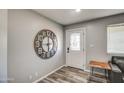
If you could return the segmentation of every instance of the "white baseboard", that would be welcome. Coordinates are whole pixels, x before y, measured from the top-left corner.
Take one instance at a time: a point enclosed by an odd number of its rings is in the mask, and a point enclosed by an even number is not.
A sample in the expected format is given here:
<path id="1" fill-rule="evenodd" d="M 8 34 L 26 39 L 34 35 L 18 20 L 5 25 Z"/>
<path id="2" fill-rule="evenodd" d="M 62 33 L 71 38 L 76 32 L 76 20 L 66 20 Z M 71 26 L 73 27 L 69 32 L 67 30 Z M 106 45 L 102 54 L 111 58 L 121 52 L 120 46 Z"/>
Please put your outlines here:
<path id="1" fill-rule="evenodd" d="M 58 70 L 65 66 L 66 65 L 63 65 L 61 66 L 56 69 L 52 71 L 46 75 L 38 79 L 31 83 L 37 83 L 48 76 L 52 74 Z"/>

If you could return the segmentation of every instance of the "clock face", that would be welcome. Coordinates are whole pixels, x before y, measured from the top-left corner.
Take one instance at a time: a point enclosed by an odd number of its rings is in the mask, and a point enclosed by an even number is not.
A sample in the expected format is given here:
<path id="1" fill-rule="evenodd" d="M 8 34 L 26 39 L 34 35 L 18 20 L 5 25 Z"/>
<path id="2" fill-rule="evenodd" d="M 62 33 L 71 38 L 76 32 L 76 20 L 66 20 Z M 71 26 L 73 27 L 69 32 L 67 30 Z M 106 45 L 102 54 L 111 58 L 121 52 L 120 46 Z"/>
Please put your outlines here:
<path id="1" fill-rule="evenodd" d="M 45 59 L 52 58 L 50 57 L 54 56 L 57 50 L 57 39 L 55 34 L 51 31 L 47 29 L 42 29 L 44 30 L 39 31 L 34 40 L 34 48 L 36 53 L 40 58 Z"/>

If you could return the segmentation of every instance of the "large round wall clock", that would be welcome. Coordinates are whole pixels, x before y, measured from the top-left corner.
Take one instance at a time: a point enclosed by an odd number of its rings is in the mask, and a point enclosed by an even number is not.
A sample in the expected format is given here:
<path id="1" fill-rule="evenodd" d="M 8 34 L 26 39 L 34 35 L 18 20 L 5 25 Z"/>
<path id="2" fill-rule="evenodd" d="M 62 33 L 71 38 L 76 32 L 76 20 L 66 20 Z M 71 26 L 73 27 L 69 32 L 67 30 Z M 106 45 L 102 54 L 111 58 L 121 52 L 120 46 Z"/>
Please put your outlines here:
<path id="1" fill-rule="evenodd" d="M 44 30 L 39 31 L 36 36 L 34 40 L 34 48 L 36 53 L 40 58 L 45 59 L 52 58 L 50 57 L 54 56 L 57 51 L 57 38 L 55 34 L 50 30 L 46 29 L 42 29 Z"/>

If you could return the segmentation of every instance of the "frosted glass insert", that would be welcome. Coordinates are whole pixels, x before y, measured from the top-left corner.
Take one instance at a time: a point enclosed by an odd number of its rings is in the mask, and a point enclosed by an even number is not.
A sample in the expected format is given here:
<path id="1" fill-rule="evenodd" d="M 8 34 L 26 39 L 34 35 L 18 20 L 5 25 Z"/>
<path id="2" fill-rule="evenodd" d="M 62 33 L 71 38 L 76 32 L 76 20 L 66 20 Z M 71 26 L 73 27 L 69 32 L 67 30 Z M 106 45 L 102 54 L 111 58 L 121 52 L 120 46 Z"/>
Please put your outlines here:
<path id="1" fill-rule="evenodd" d="M 70 50 L 80 50 L 80 33 L 72 33 L 70 37 Z"/>
<path id="2" fill-rule="evenodd" d="M 107 50 L 108 48 L 108 53 L 124 53 L 124 26 L 123 25 L 119 26 L 121 25 L 117 26 L 108 27 L 107 31 L 108 29 L 108 45 Z"/>

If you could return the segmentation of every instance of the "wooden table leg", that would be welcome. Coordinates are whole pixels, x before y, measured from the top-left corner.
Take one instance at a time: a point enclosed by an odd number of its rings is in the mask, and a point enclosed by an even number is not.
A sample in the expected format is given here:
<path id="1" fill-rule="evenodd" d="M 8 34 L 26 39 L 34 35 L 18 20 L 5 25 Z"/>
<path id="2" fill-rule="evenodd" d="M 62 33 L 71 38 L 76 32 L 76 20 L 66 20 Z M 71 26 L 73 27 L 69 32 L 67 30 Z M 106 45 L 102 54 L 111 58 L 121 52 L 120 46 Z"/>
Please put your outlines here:
<path id="1" fill-rule="evenodd" d="M 90 75 L 93 75 L 93 67 L 91 67 L 90 70 Z"/>
<path id="2" fill-rule="evenodd" d="M 91 75 L 91 71 L 92 67 L 90 67 L 90 77 Z"/>
<path id="3" fill-rule="evenodd" d="M 94 68 L 92 66 L 92 76 L 93 74 L 93 70 Z"/>
<path id="4" fill-rule="evenodd" d="M 107 70 L 105 68 L 105 77 L 107 81 L 108 77 L 107 74 L 108 76 L 107 71 Z"/>

